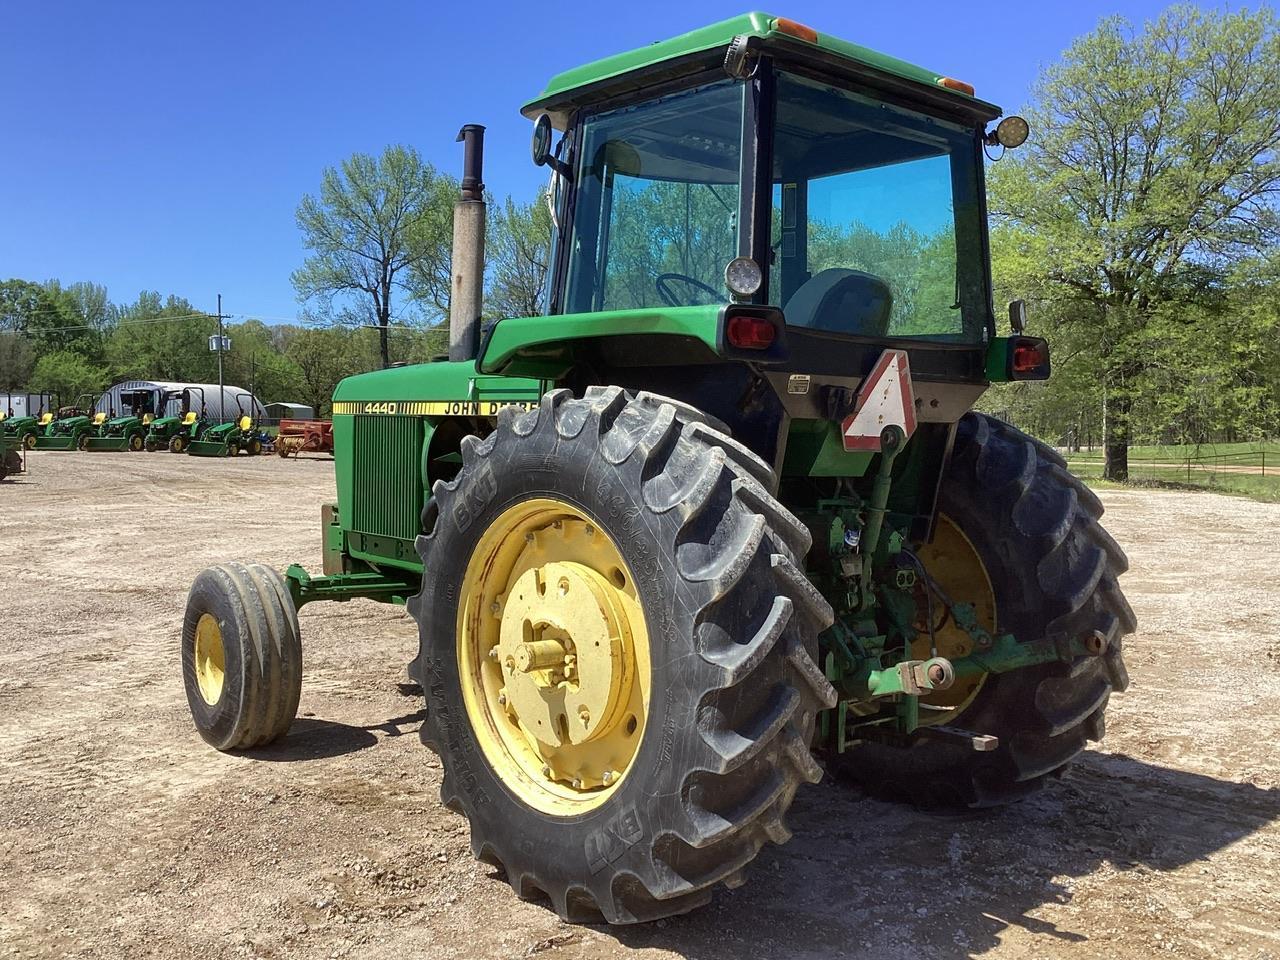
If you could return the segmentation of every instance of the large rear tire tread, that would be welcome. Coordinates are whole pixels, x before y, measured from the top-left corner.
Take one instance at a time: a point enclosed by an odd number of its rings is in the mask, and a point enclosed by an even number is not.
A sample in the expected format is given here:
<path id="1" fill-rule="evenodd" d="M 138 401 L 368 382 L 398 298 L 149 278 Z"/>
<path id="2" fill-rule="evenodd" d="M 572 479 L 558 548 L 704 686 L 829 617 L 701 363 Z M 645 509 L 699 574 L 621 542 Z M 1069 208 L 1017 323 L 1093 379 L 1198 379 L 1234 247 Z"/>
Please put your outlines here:
<path id="1" fill-rule="evenodd" d="M 795 565 L 809 547 L 809 533 L 769 492 L 774 477 L 766 464 L 717 429 L 719 424 L 689 408 L 649 394 L 633 396 L 615 387 L 594 387 L 578 400 L 562 389 L 546 395 L 537 409 L 520 414 L 504 409 L 493 435 L 462 442 L 462 469 L 454 480 L 435 484 L 418 543 L 425 570 L 423 583 L 434 585 L 408 602 L 423 639 L 416 671 L 425 681 L 429 711 L 421 736 L 443 759 L 442 803 L 470 819 L 473 851 L 481 860 L 501 867 L 518 896 L 546 895 L 562 918 L 573 921 L 604 918 L 613 923 L 646 921 L 685 912 L 707 902 L 716 884 L 741 884 L 744 869 L 766 842 L 782 843 L 790 836 L 783 819 L 801 782 L 817 782 L 823 773 L 808 749 L 817 711 L 834 702 L 835 692 L 815 664 L 817 634 L 832 622 L 832 611 Z M 625 840 L 606 863 L 586 857 L 596 840 L 591 822 L 541 820 L 536 853 L 516 821 L 531 812 L 496 780 L 491 791 L 476 790 L 477 755 L 470 754 L 466 715 L 440 664 L 454 658 L 454 630 L 447 626 L 457 604 L 440 614 L 447 565 L 466 565 L 467 555 L 457 556 L 456 510 L 476 502 L 480 476 L 497 485 L 495 504 L 519 481 L 503 464 L 553 454 L 555 463 L 587 465 L 588 474 L 568 480 L 587 494 L 600 476 L 615 477 L 619 485 L 603 505 L 627 516 L 634 504 L 644 517 L 634 526 L 656 534 L 670 566 L 647 575 L 670 600 L 666 608 L 644 602 L 654 640 L 654 697 L 660 695 L 659 657 L 678 663 L 680 693 L 650 708 L 650 728 L 631 771 L 599 812 L 602 819 L 631 816 Z M 656 764 L 645 758 L 650 738 L 674 734 Z M 664 729 L 654 718 L 659 709 L 672 710 L 683 720 Z M 629 811 L 627 789 L 634 788 L 642 801 Z"/>
<path id="2" fill-rule="evenodd" d="M 950 725 L 1000 737 L 999 749 L 984 753 L 934 740 L 919 739 L 905 750 L 864 741 L 846 752 L 839 764 L 840 772 L 876 794 L 925 806 L 996 806 L 1027 796 L 1063 770 L 1088 742 L 1101 739 L 1109 694 L 1129 686 L 1122 653 L 1123 637 L 1136 629 L 1136 619 L 1117 582 L 1129 565 L 1124 552 L 1099 523 L 1104 508 L 1095 494 L 1066 468 L 1064 459 L 1048 446 L 991 417 L 971 411 L 959 423 L 952 457 L 941 487 L 939 509 L 957 523 L 983 559 L 996 594 L 997 628 L 1026 642 L 1048 637 L 1082 637 L 1099 631 L 1109 641 L 1105 654 L 990 676 L 976 699 Z"/>

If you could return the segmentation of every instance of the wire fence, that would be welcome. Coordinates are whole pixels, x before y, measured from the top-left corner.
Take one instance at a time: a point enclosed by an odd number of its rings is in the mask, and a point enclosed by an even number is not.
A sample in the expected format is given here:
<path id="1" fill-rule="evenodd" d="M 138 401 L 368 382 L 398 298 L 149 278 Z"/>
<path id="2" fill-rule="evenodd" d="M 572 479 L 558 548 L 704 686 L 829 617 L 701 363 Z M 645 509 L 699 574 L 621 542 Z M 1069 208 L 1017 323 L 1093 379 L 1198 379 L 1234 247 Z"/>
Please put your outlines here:
<path id="1" fill-rule="evenodd" d="M 1191 487 L 1222 492 L 1242 494 L 1268 501 L 1280 501 L 1280 444 L 1269 441 L 1252 444 L 1194 445 L 1131 448 L 1128 459 L 1128 480 L 1135 483 L 1162 486 Z M 1102 479 L 1104 470 L 1104 457 L 1101 450 L 1085 451 L 1064 451 L 1071 471 L 1086 479 Z"/>

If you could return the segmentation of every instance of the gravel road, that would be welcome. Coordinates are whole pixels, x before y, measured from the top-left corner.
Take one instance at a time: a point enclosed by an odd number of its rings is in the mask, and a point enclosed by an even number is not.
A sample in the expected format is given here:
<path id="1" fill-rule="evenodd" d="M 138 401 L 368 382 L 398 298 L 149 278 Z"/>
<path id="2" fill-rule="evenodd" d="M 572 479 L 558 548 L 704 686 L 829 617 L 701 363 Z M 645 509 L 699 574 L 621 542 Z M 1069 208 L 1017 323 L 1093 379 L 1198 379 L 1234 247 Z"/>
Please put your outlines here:
<path id="1" fill-rule="evenodd" d="M 520 902 L 490 868 L 471 859 L 465 822 L 438 804 L 439 764 L 417 740 L 421 703 L 415 690 L 400 686 L 417 634 L 403 610 L 363 601 L 308 606 L 301 615 L 306 668 L 300 716 L 283 742 L 250 756 L 223 756 L 206 747 L 190 725 L 179 673 L 180 618 L 188 586 L 200 568 L 229 558 L 319 567 L 319 505 L 335 494 L 332 461 L 32 453 L 29 476 L 0 484 L 0 957 L 328 957 L 764 958 L 1145 957 L 1280 958 L 1280 534 L 1280 507 L 1208 494 L 1106 491 L 1107 525 L 1129 552 L 1133 569 L 1122 582 L 1142 623 L 1127 649 L 1133 687 L 1111 703 L 1108 738 L 1042 794 L 997 814 L 941 817 L 874 801 L 831 779 L 800 794 L 789 820 L 796 839 L 759 856 L 744 885 L 692 916 L 640 928 L 568 927 L 540 904 Z"/>

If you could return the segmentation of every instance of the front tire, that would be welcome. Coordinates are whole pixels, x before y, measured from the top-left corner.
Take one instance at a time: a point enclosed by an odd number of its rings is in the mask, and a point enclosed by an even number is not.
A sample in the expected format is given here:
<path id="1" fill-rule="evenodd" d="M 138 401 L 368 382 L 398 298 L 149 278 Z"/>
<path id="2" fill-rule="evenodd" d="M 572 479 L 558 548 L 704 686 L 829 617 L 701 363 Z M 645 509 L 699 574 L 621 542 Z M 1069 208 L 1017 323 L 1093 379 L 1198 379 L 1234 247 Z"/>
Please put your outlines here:
<path id="1" fill-rule="evenodd" d="M 300 696 L 302 659 L 296 611 L 285 582 L 275 569 L 262 565 L 229 563 L 205 569 L 198 575 L 191 589 L 183 622 L 181 660 L 184 685 L 191 714 L 199 735 L 220 751 L 247 749 L 268 744 L 286 733 L 295 716 Z"/>
<path id="2" fill-rule="evenodd" d="M 184 437 L 180 435 L 176 435 L 169 440 L 168 450 L 172 453 L 183 453 L 186 447 L 186 442 Z"/>
<path id="3" fill-rule="evenodd" d="M 632 397 L 617 388 L 591 388 L 580 401 L 562 389 L 548 394 L 534 411 L 502 410 L 494 434 L 464 439 L 459 476 L 435 485 L 418 541 L 425 589 L 408 603 L 421 631 L 415 674 L 423 681 L 428 710 L 421 737 L 443 761 L 442 802 L 470 820 L 472 850 L 481 860 L 500 866 L 521 897 L 546 896 L 565 920 L 645 921 L 685 912 L 707 902 L 717 883 L 736 886 L 762 845 L 790 838 L 783 818 L 800 783 L 821 779 L 809 747 L 817 710 L 834 703 L 835 693 L 814 662 L 817 634 L 832 622 L 832 611 L 800 571 L 810 534 L 769 493 L 774 477 L 766 465 L 691 409 L 647 394 Z M 546 541 L 605 535 L 627 569 L 579 570 L 579 579 L 618 586 L 607 604 L 635 606 L 628 630 L 647 633 L 648 701 L 631 717 L 640 738 L 617 778 L 588 780 L 569 769 L 579 755 L 520 732 L 534 726 L 524 706 L 505 707 L 521 681 L 504 656 L 514 645 L 520 658 L 521 634 L 508 632 L 506 616 L 525 580 L 504 578 L 539 562 Z M 524 743 L 544 753 L 546 767 L 517 762 Z M 555 619 L 534 614 L 524 620 L 524 642 L 544 643 L 529 627 Z M 492 660 L 483 653 L 485 630 L 499 639 Z"/>
<path id="4" fill-rule="evenodd" d="M 987 677 L 973 699 L 947 725 L 999 737 L 997 750 L 977 753 L 967 745 L 917 737 L 905 750 L 863 740 L 844 753 L 839 772 L 875 794 L 924 806 L 996 806 L 1025 796 L 1062 771 L 1089 741 L 1103 737 L 1105 708 L 1112 690 L 1122 691 L 1129 685 L 1121 651 L 1123 636 L 1136 630 L 1136 620 L 1116 581 L 1129 565 L 1122 550 L 1098 522 L 1104 508 L 1090 489 L 1069 472 L 1058 453 L 1005 423 L 972 411 L 960 421 L 951 460 L 941 483 L 938 509 L 972 544 L 994 591 L 996 628 L 1026 643 L 1054 636 L 1081 637 L 1100 632 L 1109 642 L 1104 655 L 1046 664 Z M 955 602 L 973 602 L 966 596 L 952 596 Z"/>

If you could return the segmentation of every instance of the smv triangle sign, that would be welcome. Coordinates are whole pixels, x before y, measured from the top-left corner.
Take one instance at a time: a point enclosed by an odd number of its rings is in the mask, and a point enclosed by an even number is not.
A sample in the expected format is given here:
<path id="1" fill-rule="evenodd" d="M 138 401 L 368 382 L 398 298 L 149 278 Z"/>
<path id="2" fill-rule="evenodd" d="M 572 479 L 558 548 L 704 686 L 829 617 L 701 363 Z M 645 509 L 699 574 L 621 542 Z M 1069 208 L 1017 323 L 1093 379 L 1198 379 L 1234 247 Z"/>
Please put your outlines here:
<path id="1" fill-rule="evenodd" d="M 881 433 L 887 426 L 894 425 L 900 427 L 908 439 L 916 428 L 915 406 L 907 354 L 903 349 L 884 350 L 869 375 L 864 380 L 859 390 L 853 411 L 842 423 L 843 444 L 846 451 L 877 452 L 881 450 Z"/>

